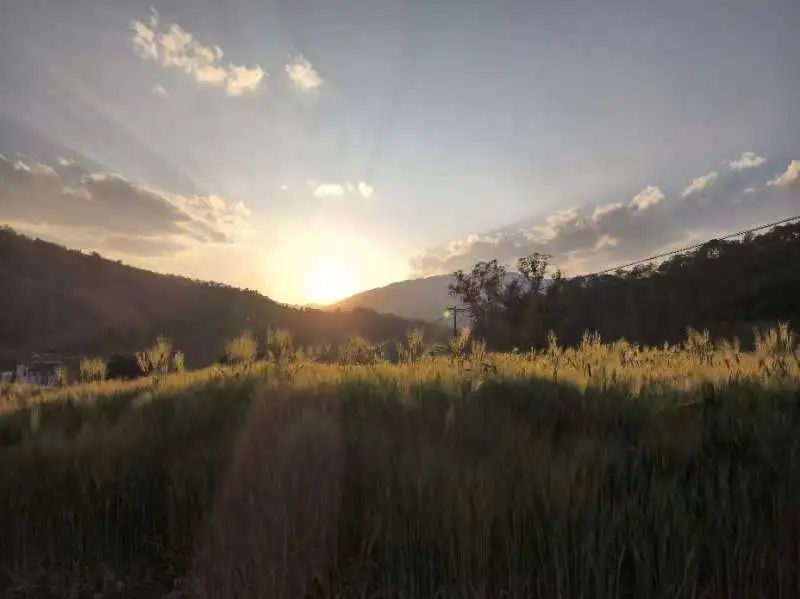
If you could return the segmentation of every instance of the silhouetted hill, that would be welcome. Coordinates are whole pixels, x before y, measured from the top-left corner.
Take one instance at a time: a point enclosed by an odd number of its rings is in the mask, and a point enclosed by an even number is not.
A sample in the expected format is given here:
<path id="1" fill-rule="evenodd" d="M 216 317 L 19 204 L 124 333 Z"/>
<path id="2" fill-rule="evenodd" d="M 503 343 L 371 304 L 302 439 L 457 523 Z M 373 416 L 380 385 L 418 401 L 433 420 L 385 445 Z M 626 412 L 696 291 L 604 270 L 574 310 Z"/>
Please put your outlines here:
<path id="1" fill-rule="evenodd" d="M 458 304 L 459 300 L 448 294 L 448 285 L 454 281 L 452 273 L 396 282 L 382 287 L 369 290 L 356 294 L 333 304 L 328 309 L 334 308 L 345 309 L 364 308 L 387 314 L 393 314 L 406 318 L 418 319 L 450 326 L 443 318 L 443 313 L 447 305 Z M 505 274 L 508 281 L 518 278 L 519 274 L 513 272 Z"/>
<path id="2" fill-rule="evenodd" d="M 364 308 L 373 310 L 378 312 L 394 314 L 402 317 L 419 319 L 434 322 L 442 322 L 442 316 L 445 306 L 453 303 L 454 299 L 448 295 L 448 285 L 453 279 L 451 275 L 439 275 L 424 278 L 402 281 L 362 292 L 335 303 L 331 307 L 343 309 Z"/>
<path id="3" fill-rule="evenodd" d="M 190 367 L 210 363 L 221 355 L 225 341 L 247 329 L 261 335 L 269 327 L 284 327 L 294 331 L 298 343 L 336 342 L 353 335 L 360 335 L 377 342 L 398 338 L 420 323 L 363 309 L 332 311 L 290 308 L 253 291 L 171 275 L 158 274 L 40 240 L 33 240 L 3 226 L 0 230 L 0 353 L 27 353 L 48 351 L 72 354 L 106 354 L 138 350 L 149 344 L 159 334 L 167 335 L 184 351 Z M 430 325 L 424 325 L 429 338 L 435 338 L 440 331 Z"/>

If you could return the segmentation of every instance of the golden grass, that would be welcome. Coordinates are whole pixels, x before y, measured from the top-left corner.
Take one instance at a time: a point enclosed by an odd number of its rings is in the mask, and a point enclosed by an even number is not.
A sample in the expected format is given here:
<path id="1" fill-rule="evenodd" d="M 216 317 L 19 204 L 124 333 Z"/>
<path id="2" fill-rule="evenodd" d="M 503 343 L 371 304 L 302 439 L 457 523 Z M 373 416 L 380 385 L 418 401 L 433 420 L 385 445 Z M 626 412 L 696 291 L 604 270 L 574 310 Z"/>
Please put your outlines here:
<path id="1" fill-rule="evenodd" d="M 681 347 L 643 348 L 623 342 L 604 344 L 589 334 L 579 348 L 551 347 L 532 353 L 487 353 L 478 345 L 455 356 L 405 357 L 401 363 L 330 364 L 304 360 L 281 349 L 281 360 L 160 375 L 129 381 L 104 381 L 51 389 L 16 386 L 5 389 L 0 408 L 0 577 L 23 582 L 35 597 L 78 581 L 77 596 L 143 592 L 143 585 L 196 597 L 794 597 L 799 586 L 800 484 L 800 362 L 788 327 L 761 336 L 755 352 L 742 352 L 734 342 L 714 346 L 704 334 L 692 332 Z"/>

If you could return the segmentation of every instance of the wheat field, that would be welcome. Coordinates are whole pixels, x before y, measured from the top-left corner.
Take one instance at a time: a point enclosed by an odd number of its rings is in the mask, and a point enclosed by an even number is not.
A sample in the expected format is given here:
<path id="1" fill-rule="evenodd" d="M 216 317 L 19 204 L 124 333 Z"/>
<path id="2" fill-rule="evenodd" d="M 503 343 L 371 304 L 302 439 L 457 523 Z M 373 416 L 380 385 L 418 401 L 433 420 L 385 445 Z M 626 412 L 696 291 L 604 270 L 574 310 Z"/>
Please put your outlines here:
<path id="1" fill-rule="evenodd" d="M 691 330 L 681 345 L 647 349 L 622 341 L 607 343 L 588 333 L 579 347 L 563 349 L 553 337 L 545 350 L 498 354 L 463 334 L 447 348 L 428 348 L 413 333 L 391 363 L 362 339 L 333 354 L 330 348 L 295 350 L 290 335 L 268 334 L 264 359 L 188 372 L 161 373 L 130 381 L 100 381 L 51 389 L 6 385 L 0 402 L 0 588 L 7 597 L 70 597 L 613 598 L 680 598 L 800 597 L 800 362 L 793 333 L 784 325 L 759 335 L 754 352 Z"/>

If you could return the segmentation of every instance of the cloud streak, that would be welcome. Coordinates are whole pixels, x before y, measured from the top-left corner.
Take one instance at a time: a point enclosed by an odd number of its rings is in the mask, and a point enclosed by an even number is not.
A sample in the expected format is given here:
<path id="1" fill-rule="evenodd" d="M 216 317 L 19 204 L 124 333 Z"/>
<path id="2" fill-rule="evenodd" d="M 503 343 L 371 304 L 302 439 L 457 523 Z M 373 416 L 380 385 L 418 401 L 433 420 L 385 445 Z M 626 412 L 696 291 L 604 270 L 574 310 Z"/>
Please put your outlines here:
<path id="1" fill-rule="evenodd" d="M 682 192 L 681 197 L 685 199 L 698 195 L 712 185 L 718 177 L 718 173 L 715 171 L 711 171 L 705 175 L 695 178 Z"/>
<path id="2" fill-rule="evenodd" d="M 176 22 L 161 30 L 158 14 L 154 10 L 147 21 L 134 21 L 131 26 L 131 41 L 134 52 L 143 59 L 158 62 L 162 67 L 178 69 L 190 76 L 198 83 L 222 88 L 228 96 L 234 97 L 254 92 L 261 88 L 267 74 L 259 65 L 250 67 L 223 62 L 224 52 L 218 45 L 209 46 L 202 43 Z"/>

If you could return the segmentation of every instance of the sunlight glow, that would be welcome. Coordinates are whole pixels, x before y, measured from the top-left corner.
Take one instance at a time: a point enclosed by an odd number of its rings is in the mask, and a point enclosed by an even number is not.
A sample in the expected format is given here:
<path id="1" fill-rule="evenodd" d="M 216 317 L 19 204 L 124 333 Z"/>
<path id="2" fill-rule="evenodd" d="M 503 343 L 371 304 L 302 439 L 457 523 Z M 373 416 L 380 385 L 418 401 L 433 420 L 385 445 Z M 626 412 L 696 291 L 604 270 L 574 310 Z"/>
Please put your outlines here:
<path id="1" fill-rule="evenodd" d="M 261 250 L 263 289 L 271 298 L 296 305 L 327 305 L 365 290 L 381 286 L 408 277 L 408 251 L 397 247 L 383 237 L 378 239 L 341 221 L 337 222 L 330 218 L 325 221 L 320 220 L 298 224 L 290 221 L 284 221 L 272 231 L 269 248 Z"/>
<path id="2" fill-rule="evenodd" d="M 307 281 L 307 294 L 312 302 L 324 304 L 347 297 L 358 291 L 358 286 L 353 272 L 341 261 L 334 258 L 324 260 L 310 270 Z"/>

